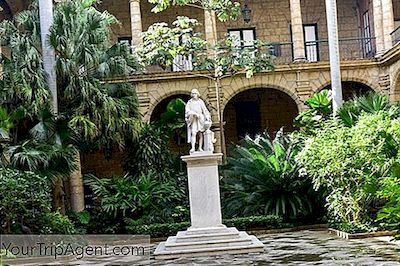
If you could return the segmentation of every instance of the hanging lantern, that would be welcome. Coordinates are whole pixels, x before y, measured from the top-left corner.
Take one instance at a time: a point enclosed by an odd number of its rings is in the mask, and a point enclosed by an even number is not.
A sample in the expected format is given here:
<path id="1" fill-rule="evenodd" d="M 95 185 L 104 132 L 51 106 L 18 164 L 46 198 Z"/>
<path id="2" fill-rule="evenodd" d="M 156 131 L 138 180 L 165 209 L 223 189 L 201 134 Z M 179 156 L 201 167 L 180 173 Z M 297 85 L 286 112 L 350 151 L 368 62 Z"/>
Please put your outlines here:
<path id="1" fill-rule="evenodd" d="M 245 23 L 249 23 L 251 20 L 251 10 L 248 6 L 247 1 L 245 1 L 244 8 L 243 7 L 242 12 L 243 18 Z"/>

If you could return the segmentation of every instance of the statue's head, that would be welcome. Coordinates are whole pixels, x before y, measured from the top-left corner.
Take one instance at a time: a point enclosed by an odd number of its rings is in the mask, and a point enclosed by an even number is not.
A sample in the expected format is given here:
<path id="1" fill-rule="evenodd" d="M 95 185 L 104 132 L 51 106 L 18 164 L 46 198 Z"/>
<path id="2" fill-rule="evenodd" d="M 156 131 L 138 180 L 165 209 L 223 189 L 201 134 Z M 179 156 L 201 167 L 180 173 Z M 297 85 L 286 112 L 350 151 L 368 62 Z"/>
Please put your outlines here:
<path id="1" fill-rule="evenodd" d="M 198 90 L 196 89 L 192 89 L 191 93 L 191 97 L 195 99 L 198 99 L 200 96 L 200 94 Z"/>

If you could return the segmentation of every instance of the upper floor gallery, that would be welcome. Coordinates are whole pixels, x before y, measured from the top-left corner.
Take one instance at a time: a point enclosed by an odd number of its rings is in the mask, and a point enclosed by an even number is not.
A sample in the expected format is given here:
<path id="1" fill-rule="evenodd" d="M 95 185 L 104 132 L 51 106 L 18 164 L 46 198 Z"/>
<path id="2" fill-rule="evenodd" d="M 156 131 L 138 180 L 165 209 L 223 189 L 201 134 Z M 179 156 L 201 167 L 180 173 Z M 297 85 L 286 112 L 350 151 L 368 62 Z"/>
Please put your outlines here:
<path id="1" fill-rule="evenodd" d="M 177 17 L 182 15 L 197 19 L 202 24 L 195 30 L 203 34 L 208 41 L 213 41 L 228 34 L 239 39 L 238 46 L 251 46 L 256 38 L 268 42 L 275 57 L 275 64 L 288 64 L 298 61 L 310 63 L 329 60 L 328 45 L 326 8 L 324 0 L 241 0 L 242 14 L 236 21 L 221 22 L 217 20 L 209 13 L 195 7 L 173 7 L 160 13 L 151 12 L 153 5 L 143 0 L 104 0 L 96 6 L 100 10 L 107 10 L 118 18 L 121 24 L 112 28 L 112 42 L 128 42 L 134 46 L 140 41 L 140 33 L 147 30 L 152 23 L 161 22 L 172 23 Z M 340 55 L 342 60 L 360 60 L 373 58 L 382 55 L 400 42 L 400 0 L 337 0 L 337 11 Z M 16 13 L 28 7 L 30 1 L 24 0 L 0 0 L 1 11 L 0 19 L 10 19 Z M 192 66 L 189 58 L 177 58 L 172 71 L 184 71 L 191 70 Z"/>

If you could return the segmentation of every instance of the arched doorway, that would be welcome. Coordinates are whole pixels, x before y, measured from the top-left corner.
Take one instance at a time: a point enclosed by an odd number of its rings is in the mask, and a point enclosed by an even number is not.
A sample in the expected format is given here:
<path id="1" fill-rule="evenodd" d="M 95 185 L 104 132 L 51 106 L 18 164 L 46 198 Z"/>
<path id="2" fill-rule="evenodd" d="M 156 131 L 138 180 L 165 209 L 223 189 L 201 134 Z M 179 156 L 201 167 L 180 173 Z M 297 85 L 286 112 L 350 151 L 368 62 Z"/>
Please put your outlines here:
<path id="1" fill-rule="evenodd" d="M 354 97 L 364 95 L 370 92 L 371 92 L 375 91 L 372 88 L 365 84 L 360 82 L 350 81 L 343 81 L 342 84 L 342 88 L 343 100 L 346 101 L 354 99 Z M 321 89 L 321 90 L 326 89 L 330 90 L 331 88 L 331 84 L 330 84 Z"/>
<path id="2" fill-rule="evenodd" d="M 276 89 L 268 88 L 255 88 L 240 93 L 234 96 L 227 104 L 224 110 L 224 120 L 226 123 L 224 128 L 226 143 L 229 147 L 229 145 L 237 142 L 246 135 L 254 136 L 265 131 L 272 136 L 283 126 L 286 132 L 294 131 L 293 120 L 298 114 L 298 108 L 295 101 L 291 97 L 285 93 Z"/>
<path id="3" fill-rule="evenodd" d="M 175 132 L 175 133 L 170 140 L 169 145 L 171 151 L 176 154 L 181 155 L 188 154 L 190 149 L 189 145 L 185 142 L 187 142 L 186 135 L 186 130 L 184 127 L 183 132 Z M 177 94 L 168 97 L 159 102 L 155 107 L 152 113 L 150 118 L 150 122 L 157 122 L 160 118 L 161 116 L 167 109 L 168 104 L 173 100 L 179 98 L 186 102 L 190 99 L 190 95 L 186 94 Z"/>

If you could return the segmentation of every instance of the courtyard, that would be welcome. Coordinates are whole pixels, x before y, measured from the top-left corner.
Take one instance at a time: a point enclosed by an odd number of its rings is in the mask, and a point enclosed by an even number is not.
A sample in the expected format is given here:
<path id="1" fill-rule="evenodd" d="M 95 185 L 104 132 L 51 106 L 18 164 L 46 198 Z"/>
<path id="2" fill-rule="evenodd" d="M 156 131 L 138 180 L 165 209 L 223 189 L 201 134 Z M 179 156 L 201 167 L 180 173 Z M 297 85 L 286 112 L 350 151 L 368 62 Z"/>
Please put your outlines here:
<path id="1" fill-rule="evenodd" d="M 305 230 L 294 232 L 287 232 L 271 234 L 258 234 L 257 237 L 266 245 L 263 253 L 242 254 L 234 255 L 224 255 L 190 258 L 183 258 L 171 260 L 156 260 L 152 254 L 155 248 L 158 243 L 156 242 L 146 248 L 146 253 L 150 252 L 150 258 L 145 257 L 118 257 L 84 258 L 78 261 L 73 261 L 63 260 L 59 262 L 47 264 L 48 262 L 42 261 L 48 265 L 161 265 L 253 265 L 264 266 L 271 265 L 296 265 L 300 266 L 317 265 L 326 265 L 349 266 L 355 265 L 372 266 L 393 266 L 400 265 L 400 245 L 377 238 L 373 238 L 354 240 L 347 240 L 331 235 L 324 229 L 318 230 Z M 42 263 L 37 261 L 31 264 L 27 263 L 23 265 L 37 265 Z"/>
<path id="2" fill-rule="evenodd" d="M 0 236 L 19 236 L 30 245 L 35 234 L 49 239 L 53 234 L 68 239 L 100 235 L 121 243 L 124 236 L 144 236 L 146 256 L 94 256 L 72 261 L 70 254 L 55 262 L 48 262 L 40 256 L 14 253 L 5 245 L 0 245 L 0 265 L 16 262 L 32 265 L 245 265 L 400 265 L 400 0 L 121 0 L 0 0 Z M 362 239 L 344 239 L 329 233 L 326 227 L 349 236 L 368 235 Z M 65 248 L 67 242 L 50 242 L 53 247 Z"/>

